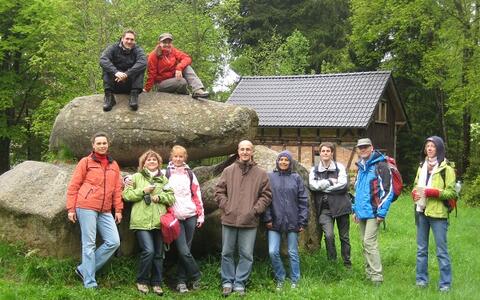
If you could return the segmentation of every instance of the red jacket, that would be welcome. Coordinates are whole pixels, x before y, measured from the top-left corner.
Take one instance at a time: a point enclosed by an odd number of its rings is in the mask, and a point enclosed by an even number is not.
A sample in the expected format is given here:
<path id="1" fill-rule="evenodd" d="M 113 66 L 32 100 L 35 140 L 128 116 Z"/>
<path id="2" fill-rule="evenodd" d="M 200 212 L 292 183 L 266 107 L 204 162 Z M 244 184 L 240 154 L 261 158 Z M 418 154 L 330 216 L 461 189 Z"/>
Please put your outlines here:
<path id="1" fill-rule="evenodd" d="M 146 83 L 144 88 L 148 93 L 151 89 L 155 83 L 159 83 L 164 80 L 175 77 L 175 70 L 183 71 L 187 66 L 191 64 L 192 60 L 189 55 L 176 48 L 172 46 L 170 50 L 162 50 L 162 55 L 159 57 L 156 49 L 151 52 L 148 56 L 147 71 L 147 78 Z"/>
<path id="2" fill-rule="evenodd" d="M 122 187 L 120 171 L 118 164 L 109 157 L 109 162 L 105 169 L 101 166 L 100 161 L 96 158 L 94 152 L 86 157 L 82 158 L 76 167 L 73 174 L 67 190 L 67 200 L 66 207 L 69 212 L 75 212 L 75 208 L 79 208 L 88 209 L 100 212 L 111 212 L 113 208 L 116 213 L 121 213 L 123 209 L 123 204 L 121 196 L 122 191 Z"/>

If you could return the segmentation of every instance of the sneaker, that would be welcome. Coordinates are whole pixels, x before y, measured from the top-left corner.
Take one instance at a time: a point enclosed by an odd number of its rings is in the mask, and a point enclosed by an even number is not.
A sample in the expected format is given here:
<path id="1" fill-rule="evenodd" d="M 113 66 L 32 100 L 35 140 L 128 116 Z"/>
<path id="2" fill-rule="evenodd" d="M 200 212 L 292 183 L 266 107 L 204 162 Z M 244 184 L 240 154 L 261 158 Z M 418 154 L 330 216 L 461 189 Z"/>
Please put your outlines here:
<path id="1" fill-rule="evenodd" d="M 137 290 L 142 293 L 147 294 L 149 292 L 149 288 L 148 285 L 139 283 L 137 283 Z"/>
<path id="2" fill-rule="evenodd" d="M 450 292 L 450 286 L 443 286 L 439 288 L 439 291 L 443 293 L 447 293 Z"/>
<path id="3" fill-rule="evenodd" d="M 196 279 L 198 280 L 194 280 L 192 283 L 192 290 L 197 290 L 201 289 L 201 283 L 200 279 Z"/>
<path id="4" fill-rule="evenodd" d="M 180 293 L 187 293 L 189 291 L 185 283 L 178 283 L 176 287 L 176 290 Z"/>
<path id="5" fill-rule="evenodd" d="M 238 289 L 234 289 L 234 292 L 240 296 L 245 296 L 246 294 L 245 289 L 243 288 L 236 288 Z"/>
<path id="6" fill-rule="evenodd" d="M 155 294 L 159 296 L 162 296 L 163 294 L 164 293 L 162 288 L 160 287 L 162 286 L 153 286 L 152 289 Z"/>
<path id="7" fill-rule="evenodd" d="M 228 297 L 232 292 L 232 287 L 230 286 L 224 286 L 222 292 L 223 297 Z"/>
<path id="8" fill-rule="evenodd" d="M 209 93 L 202 88 L 195 90 L 192 95 L 193 98 L 207 98 L 209 95 Z"/>
<path id="9" fill-rule="evenodd" d="M 291 287 L 292 289 L 296 289 L 298 287 L 298 283 L 291 283 Z"/>
<path id="10" fill-rule="evenodd" d="M 84 278 L 82 274 L 78 268 L 79 267 L 75 268 L 75 273 L 83 283 L 84 279 Z"/>
<path id="11" fill-rule="evenodd" d="M 276 290 L 279 291 L 283 289 L 284 284 L 285 283 L 280 281 L 278 282 L 277 282 L 276 286 Z"/>
<path id="12" fill-rule="evenodd" d="M 420 288 L 426 288 L 427 286 L 427 282 L 421 281 L 417 281 L 416 284 L 417 287 Z"/>

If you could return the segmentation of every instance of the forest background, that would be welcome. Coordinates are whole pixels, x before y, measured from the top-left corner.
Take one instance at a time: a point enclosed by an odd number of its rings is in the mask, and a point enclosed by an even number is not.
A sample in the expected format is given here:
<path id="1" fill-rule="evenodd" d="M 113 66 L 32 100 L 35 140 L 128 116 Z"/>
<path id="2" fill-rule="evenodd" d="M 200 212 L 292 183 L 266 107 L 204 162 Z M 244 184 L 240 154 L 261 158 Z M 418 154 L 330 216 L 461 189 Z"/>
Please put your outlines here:
<path id="1" fill-rule="evenodd" d="M 194 68 L 207 86 L 213 87 L 217 78 L 223 77 L 227 65 L 240 75 L 272 75 L 315 74 L 383 70 L 391 70 L 398 90 L 407 110 L 411 129 L 401 131 L 398 140 L 398 162 L 407 182 L 413 179 L 424 139 L 431 135 L 439 135 L 446 141 L 448 158 L 455 162 L 458 174 L 465 182 L 462 198 L 470 205 L 480 204 L 476 196 L 480 193 L 480 76 L 480 1 L 458 0 L 349 0 L 134 0 L 0 0 L 0 174 L 23 160 L 50 160 L 54 154 L 48 152 L 48 139 L 56 116 L 61 108 L 75 97 L 103 92 L 99 57 L 106 46 L 117 41 L 125 29 L 133 29 L 138 33 L 137 42 L 147 53 L 153 49 L 161 32 L 172 32 L 175 38 L 174 45 L 192 55 Z M 212 100 L 225 101 L 233 89 L 233 85 L 227 90 L 214 93 Z"/>

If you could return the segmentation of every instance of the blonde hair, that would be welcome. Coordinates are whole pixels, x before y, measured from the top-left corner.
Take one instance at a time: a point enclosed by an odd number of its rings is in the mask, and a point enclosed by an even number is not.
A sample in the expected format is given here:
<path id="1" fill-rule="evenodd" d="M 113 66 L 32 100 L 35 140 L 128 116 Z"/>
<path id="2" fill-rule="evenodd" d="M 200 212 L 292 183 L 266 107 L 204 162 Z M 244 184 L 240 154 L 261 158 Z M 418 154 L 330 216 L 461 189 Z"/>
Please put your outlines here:
<path id="1" fill-rule="evenodd" d="M 186 148 L 185 148 L 182 146 L 178 145 L 174 145 L 171 150 L 170 155 L 170 159 L 171 159 L 174 153 L 177 152 L 183 152 L 185 158 L 185 162 L 187 160 L 188 156 Z"/>
<path id="2" fill-rule="evenodd" d="M 159 170 L 163 161 L 162 162 L 162 157 L 156 152 L 150 149 L 141 155 L 139 159 L 138 172 L 140 172 L 143 170 L 145 163 L 145 162 L 148 158 L 153 156 L 154 157 L 156 158 L 159 164 Z"/>

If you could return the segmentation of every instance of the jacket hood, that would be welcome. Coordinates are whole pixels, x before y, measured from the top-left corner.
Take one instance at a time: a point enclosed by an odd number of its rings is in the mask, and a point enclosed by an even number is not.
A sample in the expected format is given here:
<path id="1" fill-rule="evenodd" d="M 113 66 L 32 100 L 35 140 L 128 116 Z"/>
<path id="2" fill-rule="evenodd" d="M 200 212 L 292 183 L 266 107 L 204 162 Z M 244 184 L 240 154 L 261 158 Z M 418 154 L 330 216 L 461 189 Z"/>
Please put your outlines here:
<path id="1" fill-rule="evenodd" d="M 445 159 L 445 147 L 444 142 L 442 138 L 438 136 L 431 136 L 426 139 L 423 145 L 422 151 L 421 154 L 421 161 L 424 161 L 426 156 L 425 147 L 426 143 L 430 141 L 431 142 L 435 144 L 436 150 L 437 160 L 440 165 Z"/>
<path id="2" fill-rule="evenodd" d="M 285 151 L 280 152 L 278 156 L 277 155 L 276 164 L 276 169 L 280 172 L 290 172 L 292 171 L 293 161 L 291 153 L 289 151 L 285 150 Z M 279 161 L 281 157 L 286 157 L 289 161 L 290 163 L 287 171 L 280 170 L 279 165 Z"/>

